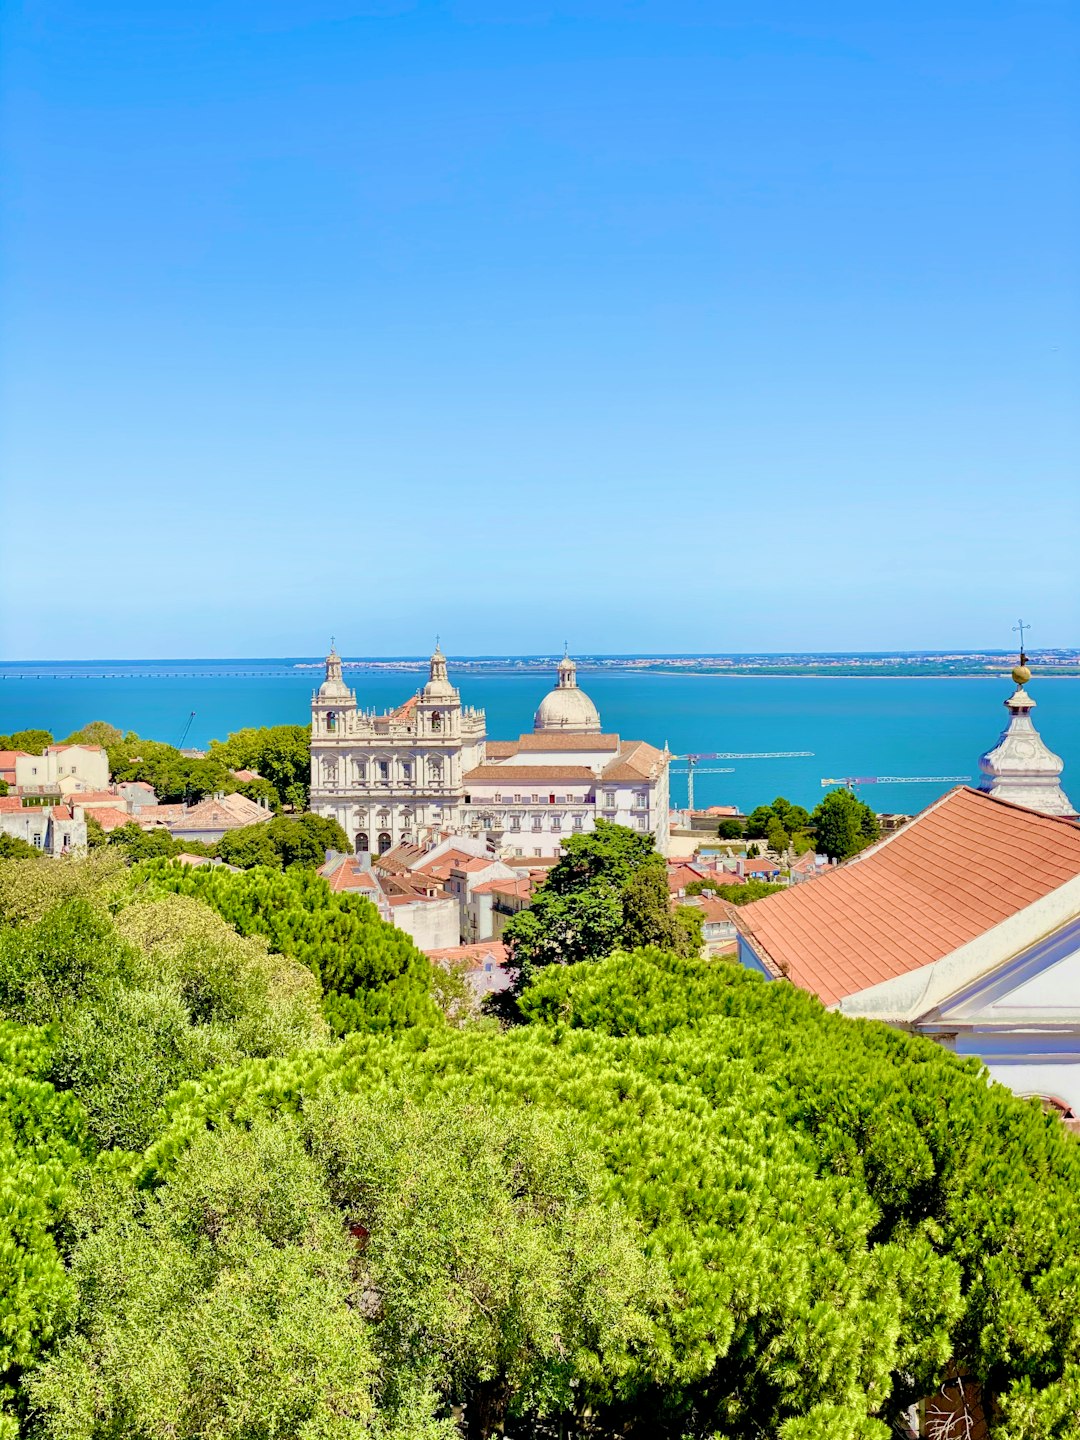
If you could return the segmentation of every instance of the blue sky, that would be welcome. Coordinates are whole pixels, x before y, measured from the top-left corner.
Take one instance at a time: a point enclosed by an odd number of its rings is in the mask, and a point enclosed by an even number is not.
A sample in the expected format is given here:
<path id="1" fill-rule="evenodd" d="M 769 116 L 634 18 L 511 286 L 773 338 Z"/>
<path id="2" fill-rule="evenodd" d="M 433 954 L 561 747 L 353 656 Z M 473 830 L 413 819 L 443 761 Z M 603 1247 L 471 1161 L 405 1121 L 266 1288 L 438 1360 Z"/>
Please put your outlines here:
<path id="1" fill-rule="evenodd" d="M 19 658 L 321 653 L 331 630 L 350 654 L 425 652 L 436 629 L 453 652 L 548 651 L 566 635 L 579 651 L 1006 646 L 1017 613 L 1033 622 L 1032 644 L 1077 644 L 1080 631 L 1080 103 L 1076 85 L 1080 16 L 1072 3 L 719 0 L 371 0 L 225 0 L 191 3 L 13 0 L 4 17 L 4 174 L 9 199 L 2 254 L 0 657 Z"/>

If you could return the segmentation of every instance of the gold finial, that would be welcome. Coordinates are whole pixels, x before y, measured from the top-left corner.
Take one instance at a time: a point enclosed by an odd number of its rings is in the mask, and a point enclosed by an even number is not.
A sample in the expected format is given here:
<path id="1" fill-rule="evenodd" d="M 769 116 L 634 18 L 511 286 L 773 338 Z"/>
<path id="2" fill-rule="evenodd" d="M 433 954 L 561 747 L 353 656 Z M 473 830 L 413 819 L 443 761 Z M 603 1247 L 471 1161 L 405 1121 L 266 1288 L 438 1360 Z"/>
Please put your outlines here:
<path id="1" fill-rule="evenodd" d="M 1023 686 L 1031 677 L 1031 672 L 1027 664 L 1027 657 L 1024 650 L 1024 632 L 1031 627 L 1025 622 L 1021 620 L 1013 627 L 1014 632 L 1019 632 L 1020 638 L 1020 644 L 1019 663 L 1011 670 L 1012 678 L 1018 686 Z"/>

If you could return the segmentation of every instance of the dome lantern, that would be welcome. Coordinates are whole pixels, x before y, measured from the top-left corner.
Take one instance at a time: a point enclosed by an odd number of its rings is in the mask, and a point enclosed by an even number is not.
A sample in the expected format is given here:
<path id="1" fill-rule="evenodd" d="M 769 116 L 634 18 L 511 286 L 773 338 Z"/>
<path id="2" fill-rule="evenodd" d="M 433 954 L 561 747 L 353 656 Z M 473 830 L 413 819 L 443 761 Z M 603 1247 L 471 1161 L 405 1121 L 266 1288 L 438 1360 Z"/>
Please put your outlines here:
<path id="1" fill-rule="evenodd" d="M 555 687 L 546 695 L 535 713 L 534 732 L 557 731 L 567 733 L 599 734 L 601 726 L 599 713 L 591 698 L 577 686 L 576 663 L 565 653 L 557 668 L 557 681 Z"/>

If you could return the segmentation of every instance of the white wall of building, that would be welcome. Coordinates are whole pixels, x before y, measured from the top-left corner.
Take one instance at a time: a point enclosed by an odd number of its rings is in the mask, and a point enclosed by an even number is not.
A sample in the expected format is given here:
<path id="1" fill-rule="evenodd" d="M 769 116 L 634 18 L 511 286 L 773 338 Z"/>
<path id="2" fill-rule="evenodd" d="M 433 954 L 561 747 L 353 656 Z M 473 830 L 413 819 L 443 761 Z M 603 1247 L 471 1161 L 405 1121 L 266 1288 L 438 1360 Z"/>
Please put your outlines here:
<path id="1" fill-rule="evenodd" d="M 109 782 L 108 758 L 102 747 L 65 746 L 57 748 L 50 746 L 42 756 L 20 755 L 15 760 L 16 786 L 29 788 L 42 787 L 57 789 L 61 778 L 68 777 L 74 778 L 89 790 L 105 790 Z"/>

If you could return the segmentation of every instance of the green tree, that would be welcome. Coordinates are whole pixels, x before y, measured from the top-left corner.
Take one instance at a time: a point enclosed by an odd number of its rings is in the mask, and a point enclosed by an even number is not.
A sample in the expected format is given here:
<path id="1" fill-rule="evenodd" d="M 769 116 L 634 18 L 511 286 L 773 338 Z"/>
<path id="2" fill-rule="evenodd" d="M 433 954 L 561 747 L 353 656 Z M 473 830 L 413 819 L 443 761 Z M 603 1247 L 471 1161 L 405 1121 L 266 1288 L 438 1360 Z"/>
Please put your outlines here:
<path id="1" fill-rule="evenodd" d="M 0 833 L 0 859 L 16 859 L 37 860 L 43 858 L 43 851 L 19 837 L 11 836 L 5 833 Z"/>
<path id="2" fill-rule="evenodd" d="M 774 821 L 775 817 L 771 806 L 765 805 L 759 805 L 747 816 L 744 833 L 750 839 L 762 839 L 766 837 L 769 825 Z"/>
<path id="3" fill-rule="evenodd" d="M 55 741 L 53 735 L 45 729 L 26 729 L 6 735 L 0 735 L 0 749 L 16 750 L 35 755 L 41 755 L 47 747 Z"/>
<path id="4" fill-rule="evenodd" d="M 778 854 L 783 854 L 788 848 L 790 844 L 790 835 L 774 813 L 768 824 L 765 837 L 769 849 Z"/>
<path id="5" fill-rule="evenodd" d="M 880 832 L 876 816 L 870 807 L 859 800 L 851 790 L 840 788 L 829 792 L 815 809 L 811 817 L 815 832 L 817 850 L 835 860 L 848 859 L 879 838 Z"/>
<path id="6" fill-rule="evenodd" d="M 299 811 L 306 810 L 310 780 L 310 726 L 282 725 L 273 727 L 247 728 L 230 734 L 226 741 L 212 740 L 208 753 L 209 758 L 233 770 L 248 769 L 255 771 L 273 787 L 280 805 Z"/>
<path id="7" fill-rule="evenodd" d="M 744 833 L 744 822 L 730 818 L 719 821 L 717 832 L 719 838 L 731 840 L 741 838 Z"/>
<path id="8" fill-rule="evenodd" d="M 419 1024 L 440 1024 L 442 1017 L 433 999 L 432 965 L 406 933 L 381 920 L 371 902 L 361 896 L 331 892 L 325 880 L 297 864 L 283 872 L 259 866 L 236 874 L 221 866 L 194 868 L 154 859 L 134 868 L 130 882 L 147 895 L 175 893 L 191 896 L 210 906 L 242 935 L 264 937 L 272 950 L 308 966 L 323 988 L 325 1016 L 336 1031 L 397 1029 Z"/>
<path id="9" fill-rule="evenodd" d="M 0 779 L 0 796 L 6 796 L 9 792 L 9 787 L 6 780 Z"/>
<path id="10" fill-rule="evenodd" d="M 108 722 L 96 719 L 68 736 L 65 743 L 97 745 L 107 749 L 122 742 L 123 734 L 119 729 Z"/>
<path id="11" fill-rule="evenodd" d="M 520 992 L 538 968 L 554 963 L 565 964 L 603 957 L 621 944 L 658 942 L 683 951 L 691 942 L 691 932 L 672 918 L 664 860 L 656 851 L 652 836 L 600 819 L 593 832 L 577 834 L 563 842 L 563 855 L 527 909 L 512 917 L 502 935 L 511 952 L 508 968 L 515 977 L 515 992 Z"/>
<path id="12" fill-rule="evenodd" d="M 239 868 L 247 869 L 260 865 L 281 869 L 295 864 L 314 870 L 324 863 L 328 851 L 335 850 L 341 853 L 352 853 L 353 848 L 338 822 L 310 813 L 293 816 L 280 815 L 271 820 L 226 833 L 218 843 L 217 852 L 220 858 Z"/>

